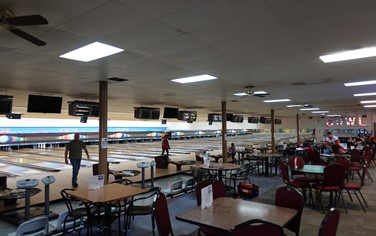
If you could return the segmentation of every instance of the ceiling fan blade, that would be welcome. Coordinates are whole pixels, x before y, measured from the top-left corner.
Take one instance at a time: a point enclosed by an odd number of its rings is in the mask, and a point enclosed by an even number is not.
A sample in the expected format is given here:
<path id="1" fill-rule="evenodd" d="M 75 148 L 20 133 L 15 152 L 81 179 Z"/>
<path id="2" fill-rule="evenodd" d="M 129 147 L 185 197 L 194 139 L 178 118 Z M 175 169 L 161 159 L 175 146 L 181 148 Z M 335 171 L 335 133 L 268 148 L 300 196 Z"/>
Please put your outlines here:
<path id="1" fill-rule="evenodd" d="M 26 15 L 28 16 L 23 16 L 9 17 L 5 19 L 8 24 L 16 26 L 33 25 L 39 25 L 48 24 L 48 22 L 45 18 L 40 15 Z"/>
<path id="2" fill-rule="evenodd" d="M 8 30 L 14 34 L 30 42 L 39 46 L 43 46 L 47 44 L 46 43 L 23 31 L 15 27 L 7 27 Z"/>

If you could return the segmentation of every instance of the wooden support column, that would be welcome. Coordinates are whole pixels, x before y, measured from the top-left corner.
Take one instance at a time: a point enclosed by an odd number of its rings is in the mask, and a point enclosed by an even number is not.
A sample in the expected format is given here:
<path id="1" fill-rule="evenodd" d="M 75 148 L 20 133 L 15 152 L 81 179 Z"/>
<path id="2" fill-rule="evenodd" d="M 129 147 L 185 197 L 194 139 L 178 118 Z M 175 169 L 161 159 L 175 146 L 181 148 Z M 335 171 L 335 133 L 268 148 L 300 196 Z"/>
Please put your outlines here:
<path id="1" fill-rule="evenodd" d="M 226 163 L 227 161 L 227 112 L 226 101 L 223 101 L 222 104 L 222 152 L 223 162 Z"/>
<path id="2" fill-rule="evenodd" d="M 108 177 L 107 179 L 108 173 L 107 150 L 108 140 L 107 127 L 108 127 L 107 123 L 108 119 L 108 85 L 107 81 L 100 81 L 99 92 L 99 105 L 100 109 L 99 118 L 99 172 L 100 174 L 104 174 L 105 178 L 105 184 L 109 183 L 108 182 Z"/>
<path id="3" fill-rule="evenodd" d="M 297 114 L 296 117 L 296 122 L 297 138 L 297 146 L 301 145 L 300 144 L 300 134 L 299 129 L 300 131 L 300 121 L 299 114 Z"/>
<path id="4" fill-rule="evenodd" d="M 275 114 L 274 109 L 271 109 L 271 121 L 272 119 L 271 126 L 271 135 L 272 149 L 272 153 L 275 153 L 275 148 L 276 150 L 275 143 Z"/>

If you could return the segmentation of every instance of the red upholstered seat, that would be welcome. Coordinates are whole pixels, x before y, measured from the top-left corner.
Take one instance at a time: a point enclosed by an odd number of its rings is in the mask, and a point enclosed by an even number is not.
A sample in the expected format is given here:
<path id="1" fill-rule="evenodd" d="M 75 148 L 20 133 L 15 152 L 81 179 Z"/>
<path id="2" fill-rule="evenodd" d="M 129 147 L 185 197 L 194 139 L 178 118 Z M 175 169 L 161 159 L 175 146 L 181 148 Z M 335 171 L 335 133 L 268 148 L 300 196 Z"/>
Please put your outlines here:
<path id="1" fill-rule="evenodd" d="M 333 208 L 328 211 L 321 223 L 319 233 L 318 235 L 321 236 L 335 236 L 337 231 L 339 221 L 340 217 L 340 211 L 337 209 Z"/>
<path id="2" fill-rule="evenodd" d="M 299 235 L 301 218 L 304 204 L 304 199 L 302 195 L 299 191 L 294 188 L 288 187 L 282 187 L 278 189 L 277 189 L 275 197 L 275 205 L 278 206 L 294 209 L 298 211 L 297 215 L 285 226 L 285 228 L 290 230 L 296 234 L 297 236 Z"/>
<path id="3" fill-rule="evenodd" d="M 361 177 L 361 182 L 359 183 L 344 183 L 343 188 L 345 190 L 346 190 L 349 196 L 351 201 L 353 201 L 351 195 L 350 196 L 350 191 L 352 191 L 355 195 L 364 211 L 365 213 L 366 211 L 357 193 L 359 193 L 363 201 L 368 208 L 368 205 L 366 201 L 361 192 L 361 188 L 365 185 L 364 184 L 366 172 L 366 166 L 364 166 L 363 169 Z"/>
<path id="4" fill-rule="evenodd" d="M 229 235 L 232 236 L 256 235 L 267 235 L 280 236 L 284 235 L 283 230 L 280 226 L 263 220 L 258 219 L 254 219 L 243 223 L 236 226 L 230 231 Z"/>
<path id="5" fill-rule="evenodd" d="M 322 183 L 314 184 L 314 188 L 318 191 L 319 191 L 321 203 L 324 212 L 325 212 L 325 208 L 324 208 L 322 192 L 326 191 L 331 192 L 335 192 L 336 196 L 333 203 L 337 202 L 337 193 L 338 193 L 342 200 L 342 202 L 347 213 L 347 209 L 343 198 L 342 191 L 342 189 L 344 184 L 344 180 L 346 177 L 346 168 L 339 164 L 332 164 L 330 165 L 325 167 L 324 170 L 323 181 Z"/>
<path id="6" fill-rule="evenodd" d="M 196 187 L 196 195 L 197 205 L 200 206 L 201 204 L 201 189 L 202 189 L 207 186 L 212 185 L 213 189 L 213 199 L 226 196 L 225 195 L 225 185 L 223 182 L 215 181 L 205 181 L 198 183 Z M 212 236 L 216 236 L 227 235 L 227 234 L 220 230 L 213 229 L 213 228 L 201 226 L 200 231 L 204 232 L 205 235 Z"/>

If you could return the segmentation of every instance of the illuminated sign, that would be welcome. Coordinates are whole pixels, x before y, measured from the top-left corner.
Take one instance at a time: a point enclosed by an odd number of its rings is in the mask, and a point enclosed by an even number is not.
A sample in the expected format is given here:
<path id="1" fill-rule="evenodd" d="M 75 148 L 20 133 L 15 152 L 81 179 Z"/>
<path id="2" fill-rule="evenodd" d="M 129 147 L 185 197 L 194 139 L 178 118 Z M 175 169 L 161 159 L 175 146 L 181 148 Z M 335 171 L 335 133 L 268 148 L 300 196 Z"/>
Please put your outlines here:
<path id="1" fill-rule="evenodd" d="M 333 126 L 366 126 L 366 124 L 362 123 L 362 117 L 327 117 L 326 122 L 326 126 L 332 127 Z"/>

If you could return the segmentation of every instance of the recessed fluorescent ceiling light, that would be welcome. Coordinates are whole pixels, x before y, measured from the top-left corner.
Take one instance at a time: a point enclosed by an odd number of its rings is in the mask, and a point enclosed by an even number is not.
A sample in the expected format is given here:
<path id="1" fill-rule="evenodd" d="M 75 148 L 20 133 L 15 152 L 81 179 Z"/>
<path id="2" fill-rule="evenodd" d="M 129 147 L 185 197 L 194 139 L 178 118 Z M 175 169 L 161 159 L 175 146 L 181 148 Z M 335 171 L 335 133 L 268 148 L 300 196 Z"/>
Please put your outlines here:
<path id="1" fill-rule="evenodd" d="M 296 104 L 298 105 L 287 105 L 286 107 L 292 108 L 293 107 L 302 107 L 302 105 L 298 104 L 300 105 Z"/>
<path id="2" fill-rule="evenodd" d="M 329 111 L 312 111 L 312 113 L 329 113 Z"/>
<path id="3" fill-rule="evenodd" d="M 305 111 L 309 111 L 316 110 L 320 110 L 320 108 L 302 108 L 298 110 Z"/>
<path id="4" fill-rule="evenodd" d="M 376 107 L 376 105 L 364 105 L 365 108 L 372 108 Z"/>
<path id="5" fill-rule="evenodd" d="M 330 117 L 340 117 L 342 115 L 332 114 L 328 114 L 325 116 Z"/>
<path id="6" fill-rule="evenodd" d="M 238 96 L 246 96 L 247 94 L 243 92 L 241 93 L 236 93 L 233 95 Z"/>
<path id="7" fill-rule="evenodd" d="M 253 94 L 256 95 L 260 95 L 269 94 L 265 91 L 254 91 Z"/>
<path id="8" fill-rule="evenodd" d="M 376 94 L 376 92 L 372 92 L 374 93 L 364 93 L 354 94 L 355 97 L 366 96 L 375 96 Z"/>
<path id="9" fill-rule="evenodd" d="M 355 50 L 351 50 L 337 53 L 330 54 L 322 56 L 320 56 L 320 59 L 325 63 L 335 62 L 340 61 L 350 60 L 364 58 L 376 56 L 376 47 L 371 47 L 367 48 L 364 48 Z"/>
<path id="10" fill-rule="evenodd" d="M 210 75 L 204 74 L 205 75 L 201 75 L 189 77 L 174 79 L 170 81 L 181 83 L 183 84 L 188 83 L 198 82 L 210 80 L 214 80 L 218 78 Z"/>
<path id="11" fill-rule="evenodd" d="M 376 103 L 376 100 L 369 100 L 367 101 L 362 101 L 359 103 L 364 104 Z"/>
<path id="12" fill-rule="evenodd" d="M 356 86 L 369 85 L 376 84 L 376 80 L 371 80 L 369 81 L 365 81 L 355 82 L 345 83 L 344 85 L 348 87 L 351 86 Z"/>
<path id="13" fill-rule="evenodd" d="M 85 46 L 69 52 L 62 55 L 60 55 L 60 57 L 68 59 L 86 62 L 92 61 L 97 59 L 115 54 L 124 51 L 124 49 L 122 49 L 105 44 L 99 42 L 95 42 Z"/>
<path id="14" fill-rule="evenodd" d="M 292 100 L 288 99 L 275 99 L 273 100 L 265 100 L 262 102 L 269 103 L 273 103 L 284 102 L 288 102 Z"/>

